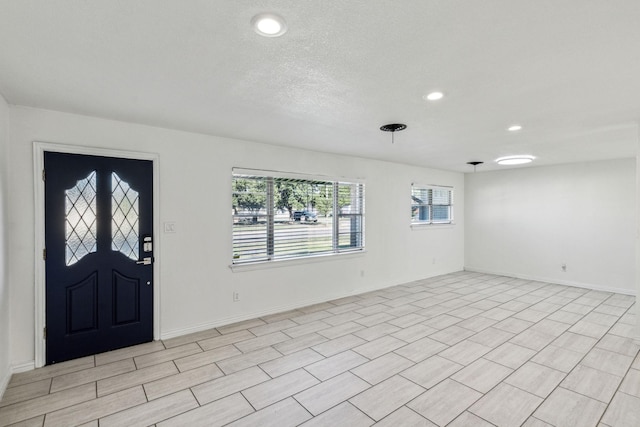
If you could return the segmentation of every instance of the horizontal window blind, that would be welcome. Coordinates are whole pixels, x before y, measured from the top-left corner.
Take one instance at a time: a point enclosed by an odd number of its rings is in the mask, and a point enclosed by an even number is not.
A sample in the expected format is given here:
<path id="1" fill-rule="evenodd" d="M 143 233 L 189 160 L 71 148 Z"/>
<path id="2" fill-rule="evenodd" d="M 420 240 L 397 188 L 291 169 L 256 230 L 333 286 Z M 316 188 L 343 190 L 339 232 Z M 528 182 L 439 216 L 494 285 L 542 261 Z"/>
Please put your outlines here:
<path id="1" fill-rule="evenodd" d="M 288 176 L 268 176 L 266 172 L 251 174 L 234 173 L 232 177 L 233 251 L 233 264 L 238 264 L 327 254 L 348 251 L 361 250 L 364 246 L 364 184 L 315 179 L 305 179 Z"/>
<path id="2" fill-rule="evenodd" d="M 411 194 L 411 220 L 412 224 L 447 224 L 453 222 L 453 189 L 448 187 L 428 186 L 419 186 L 412 183 Z"/>

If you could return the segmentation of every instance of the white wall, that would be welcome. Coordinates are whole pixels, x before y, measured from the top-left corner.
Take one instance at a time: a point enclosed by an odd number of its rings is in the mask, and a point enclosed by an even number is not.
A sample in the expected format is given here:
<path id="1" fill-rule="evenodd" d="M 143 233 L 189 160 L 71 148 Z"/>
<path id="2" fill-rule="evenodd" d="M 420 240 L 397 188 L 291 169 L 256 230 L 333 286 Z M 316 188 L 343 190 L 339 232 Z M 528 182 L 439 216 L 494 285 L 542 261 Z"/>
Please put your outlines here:
<path id="1" fill-rule="evenodd" d="M 0 399 L 10 378 L 10 356 L 11 358 L 10 323 L 9 288 L 7 267 L 9 263 L 7 249 L 8 231 L 7 211 L 8 203 L 7 199 L 8 185 L 7 187 L 8 165 L 7 159 L 9 153 L 8 149 L 9 123 L 9 107 L 3 97 L 0 94 Z"/>
<path id="2" fill-rule="evenodd" d="M 534 167 L 470 174 L 465 177 L 465 209 L 466 213 L 465 268 L 473 270 L 635 294 L 636 185 L 636 167 L 635 158 L 543 167 Z M 561 268 L 563 262 L 567 266 L 566 273 Z"/>
<path id="3" fill-rule="evenodd" d="M 281 310 L 445 273 L 461 270 L 464 263 L 464 178 L 462 174 L 408 166 L 404 165 L 300 150 L 35 109 L 11 107 L 11 191 L 9 203 L 12 222 L 10 242 L 12 247 L 11 304 L 21 308 L 12 313 L 12 363 L 20 364 L 34 360 L 34 258 L 33 141 L 49 142 L 159 153 L 160 160 L 160 220 L 177 222 L 177 233 L 155 236 L 162 249 L 155 255 L 160 265 L 161 308 L 160 315 L 162 338 Z M 331 257 L 319 262 L 285 264 L 281 267 L 234 273 L 229 267 L 231 256 L 231 169 L 235 166 L 366 179 L 366 253 L 358 256 Z M 448 228 L 414 231 L 410 230 L 410 185 L 411 181 L 454 186 L 456 195 L 456 225 Z M 233 291 L 240 292 L 240 302 L 232 303 Z"/>

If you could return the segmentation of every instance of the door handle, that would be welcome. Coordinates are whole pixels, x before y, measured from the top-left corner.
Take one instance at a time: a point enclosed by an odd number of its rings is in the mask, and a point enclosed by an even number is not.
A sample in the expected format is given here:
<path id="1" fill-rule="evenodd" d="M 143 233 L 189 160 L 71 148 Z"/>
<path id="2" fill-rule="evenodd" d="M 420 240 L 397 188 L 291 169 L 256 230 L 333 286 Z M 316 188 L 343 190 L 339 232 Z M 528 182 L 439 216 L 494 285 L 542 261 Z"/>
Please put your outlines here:
<path id="1" fill-rule="evenodd" d="M 136 264 L 141 265 L 148 265 L 152 264 L 152 257 L 146 257 L 141 260 L 137 261 Z"/>

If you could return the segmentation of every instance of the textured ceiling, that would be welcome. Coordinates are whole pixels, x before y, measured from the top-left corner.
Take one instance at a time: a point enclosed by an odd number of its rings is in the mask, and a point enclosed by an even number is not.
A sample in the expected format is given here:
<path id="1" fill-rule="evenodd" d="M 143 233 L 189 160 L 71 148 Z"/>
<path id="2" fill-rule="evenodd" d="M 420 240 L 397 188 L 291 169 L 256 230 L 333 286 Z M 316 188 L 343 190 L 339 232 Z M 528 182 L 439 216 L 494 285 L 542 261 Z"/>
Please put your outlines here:
<path id="1" fill-rule="evenodd" d="M 10 103 L 289 146 L 468 172 L 467 160 L 484 160 L 478 171 L 500 168 L 492 160 L 503 155 L 532 154 L 540 165 L 636 156 L 640 111 L 640 0 L 549 0 L 392 0 L 257 1 L 253 0 L 0 0 L 0 91 Z M 276 12 L 285 18 L 290 30 L 280 38 L 259 37 L 248 23 L 259 12 Z M 395 144 L 378 127 L 391 122 L 407 123 L 408 129 L 395 135 Z M 434 89 L 443 90 L 447 97 L 433 104 L 423 100 L 423 95 Z M 524 130 L 512 134 L 505 130 L 511 123 L 522 123 Z"/>

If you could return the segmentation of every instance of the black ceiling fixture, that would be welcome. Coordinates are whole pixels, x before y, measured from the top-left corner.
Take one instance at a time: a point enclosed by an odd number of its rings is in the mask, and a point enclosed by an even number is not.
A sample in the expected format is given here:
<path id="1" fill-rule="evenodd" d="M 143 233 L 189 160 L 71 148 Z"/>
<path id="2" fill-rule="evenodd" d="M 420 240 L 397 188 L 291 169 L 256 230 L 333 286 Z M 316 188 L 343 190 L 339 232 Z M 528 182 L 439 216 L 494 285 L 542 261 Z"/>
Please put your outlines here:
<path id="1" fill-rule="evenodd" d="M 484 163 L 485 162 L 479 161 L 469 161 L 471 162 L 467 162 L 467 164 L 472 165 L 474 168 L 474 172 L 475 174 L 476 170 L 477 165 L 480 165 Z"/>
<path id="2" fill-rule="evenodd" d="M 406 129 L 408 125 L 398 123 L 395 123 L 391 124 L 387 124 L 380 127 L 380 131 L 391 132 L 392 134 L 392 145 L 394 142 L 394 133 L 397 131 L 401 131 Z"/>

